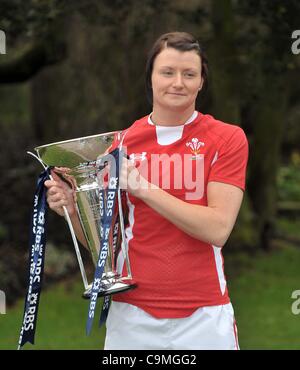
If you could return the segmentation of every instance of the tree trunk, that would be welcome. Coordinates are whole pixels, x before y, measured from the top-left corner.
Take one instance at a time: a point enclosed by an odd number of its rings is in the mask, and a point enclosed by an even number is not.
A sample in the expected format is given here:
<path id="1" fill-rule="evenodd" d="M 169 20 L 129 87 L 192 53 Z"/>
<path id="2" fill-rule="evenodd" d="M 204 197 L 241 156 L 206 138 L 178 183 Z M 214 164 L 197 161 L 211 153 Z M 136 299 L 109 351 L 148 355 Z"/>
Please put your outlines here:
<path id="1" fill-rule="evenodd" d="M 209 51 L 209 62 L 211 66 L 211 86 L 213 93 L 213 112 L 216 117 L 224 121 L 238 124 L 240 120 L 239 103 L 238 98 L 239 94 L 238 85 L 239 79 L 237 75 L 239 71 L 238 65 L 237 52 L 234 41 L 235 35 L 237 31 L 234 16 L 232 1 L 228 0 L 219 1 L 214 0 L 212 6 L 212 19 L 214 38 Z"/>
<path id="2" fill-rule="evenodd" d="M 252 110 L 253 126 L 253 135 L 250 147 L 249 165 L 250 171 L 250 176 L 248 184 L 248 189 L 256 216 L 256 223 L 260 238 L 260 247 L 265 250 L 270 249 L 277 209 L 277 186 L 276 181 L 277 173 L 280 162 L 280 152 L 283 135 L 287 98 L 286 90 L 283 83 L 284 78 L 279 78 L 275 79 L 273 75 L 265 76 L 264 85 L 269 91 L 262 91 L 258 100 L 248 107 Z"/>

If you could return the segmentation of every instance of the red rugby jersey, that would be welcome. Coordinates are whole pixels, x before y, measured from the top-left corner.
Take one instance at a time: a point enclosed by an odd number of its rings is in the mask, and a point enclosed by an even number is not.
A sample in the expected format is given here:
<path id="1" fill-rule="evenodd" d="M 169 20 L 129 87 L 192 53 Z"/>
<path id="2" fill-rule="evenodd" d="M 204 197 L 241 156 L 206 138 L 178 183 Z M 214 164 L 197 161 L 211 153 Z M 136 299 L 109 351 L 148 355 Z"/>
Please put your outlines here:
<path id="1" fill-rule="evenodd" d="M 129 224 L 126 231 L 132 275 L 138 285 L 136 289 L 116 295 L 112 299 L 121 302 L 126 302 L 139 307 L 157 318 L 176 318 L 189 316 L 199 307 L 229 303 L 229 299 L 224 272 L 222 249 L 189 236 L 148 206 L 140 199 L 128 194 L 127 199 L 129 210 Z M 195 112 L 189 123 L 181 126 L 167 127 L 152 125 L 149 116 L 141 118 L 125 131 L 123 144 L 128 154 L 135 162 L 143 176 L 148 177 L 148 181 L 155 183 L 174 196 L 186 202 L 207 206 L 207 185 L 210 180 L 231 184 L 244 190 L 248 149 L 246 136 L 240 127 L 224 123 L 213 118 L 212 116 Z M 123 261 L 119 261 L 121 268 L 126 269 Z"/>

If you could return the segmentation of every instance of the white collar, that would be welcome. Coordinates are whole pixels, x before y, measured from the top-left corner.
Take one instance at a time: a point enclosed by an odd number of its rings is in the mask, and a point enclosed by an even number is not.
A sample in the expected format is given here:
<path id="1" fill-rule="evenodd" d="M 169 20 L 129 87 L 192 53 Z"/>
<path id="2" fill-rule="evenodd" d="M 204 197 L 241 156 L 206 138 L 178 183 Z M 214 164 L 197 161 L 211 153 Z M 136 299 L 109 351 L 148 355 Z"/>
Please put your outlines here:
<path id="1" fill-rule="evenodd" d="M 153 113 L 153 112 L 150 113 L 148 117 L 148 123 L 151 125 L 153 125 L 161 127 L 174 127 L 183 126 L 188 124 L 195 120 L 196 116 L 197 118 L 198 112 L 196 111 L 194 111 L 192 115 L 183 125 L 173 126 L 162 126 L 154 124 L 151 118 L 151 117 Z"/>

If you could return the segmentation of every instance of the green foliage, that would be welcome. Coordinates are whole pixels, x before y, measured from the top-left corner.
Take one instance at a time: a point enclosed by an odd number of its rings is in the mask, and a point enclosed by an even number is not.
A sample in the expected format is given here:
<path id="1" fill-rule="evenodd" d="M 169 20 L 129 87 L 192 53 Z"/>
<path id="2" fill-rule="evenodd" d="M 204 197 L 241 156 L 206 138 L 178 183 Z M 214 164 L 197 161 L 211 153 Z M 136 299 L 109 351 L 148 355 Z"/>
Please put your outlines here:
<path id="1" fill-rule="evenodd" d="M 72 272 L 77 270 L 78 263 L 77 262 L 74 253 L 72 253 L 68 250 L 62 248 L 62 246 L 57 247 L 53 243 L 49 242 L 47 244 L 45 259 L 45 264 L 44 273 L 47 280 L 57 281 L 57 280 L 67 276 Z"/>
<path id="2" fill-rule="evenodd" d="M 295 215 L 295 217 L 285 217 L 281 216 L 276 219 L 276 234 L 278 238 L 281 238 L 287 240 L 294 241 L 295 245 L 299 245 L 300 241 L 300 218 Z M 298 214 L 299 212 L 299 207 L 298 209 Z"/>
<path id="3" fill-rule="evenodd" d="M 250 205 L 249 198 L 247 193 L 245 193 L 242 205 L 236 222 L 233 230 L 228 241 L 228 246 L 231 250 L 250 249 L 254 250 L 257 246 L 258 236 L 256 228 L 254 227 L 255 217 Z"/>
<path id="4" fill-rule="evenodd" d="M 295 155 L 295 160 L 290 165 L 283 166 L 279 169 L 277 178 L 278 186 L 278 192 L 279 200 L 282 201 L 300 202 L 300 171 L 299 154 Z"/>
<path id="5" fill-rule="evenodd" d="M 4 126 L 8 129 L 12 129 L 13 125 L 17 123 L 20 125 L 24 126 L 24 130 L 29 125 L 30 121 L 30 113 L 28 109 L 30 102 L 30 87 L 28 83 L 16 85 L 0 85 L 0 101 L 1 105 L 0 114 L 0 127 Z M 18 102 L 18 104 L 15 103 Z"/>
<path id="6" fill-rule="evenodd" d="M 22 41 L 29 40 L 33 37 L 43 37 L 47 32 L 49 24 L 60 15 L 67 1 L 63 0 L 41 0 L 43 1 L 31 0 L 26 1 L 18 0 L 1 0 L 0 7 L 0 12 L 1 16 L 0 23 L 0 29 L 4 30 L 8 36 L 8 40 L 11 46 L 18 44 L 21 38 Z"/>

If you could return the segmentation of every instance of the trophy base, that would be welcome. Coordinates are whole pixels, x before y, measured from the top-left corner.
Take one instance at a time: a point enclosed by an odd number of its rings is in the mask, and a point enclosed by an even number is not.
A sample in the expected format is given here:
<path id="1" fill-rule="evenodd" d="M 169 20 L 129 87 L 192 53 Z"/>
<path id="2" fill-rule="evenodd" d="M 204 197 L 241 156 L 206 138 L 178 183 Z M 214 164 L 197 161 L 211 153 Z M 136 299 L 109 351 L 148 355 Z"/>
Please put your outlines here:
<path id="1" fill-rule="evenodd" d="M 98 292 L 98 297 L 102 297 L 104 296 L 111 295 L 127 291 L 128 290 L 134 289 L 137 285 L 131 279 L 130 282 L 116 281 L 111 283 L 103 284 L 104 285 L 104 289 Z M 83 293 L 82 297 L 85 299 L 90 299 L 91 296 L 92 286 L 91 284 L 88 289 Z"/>

